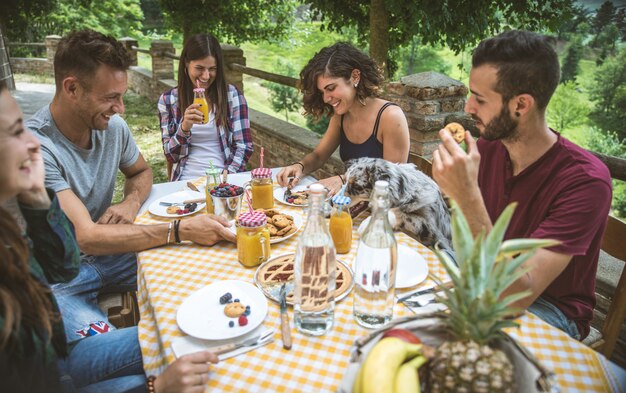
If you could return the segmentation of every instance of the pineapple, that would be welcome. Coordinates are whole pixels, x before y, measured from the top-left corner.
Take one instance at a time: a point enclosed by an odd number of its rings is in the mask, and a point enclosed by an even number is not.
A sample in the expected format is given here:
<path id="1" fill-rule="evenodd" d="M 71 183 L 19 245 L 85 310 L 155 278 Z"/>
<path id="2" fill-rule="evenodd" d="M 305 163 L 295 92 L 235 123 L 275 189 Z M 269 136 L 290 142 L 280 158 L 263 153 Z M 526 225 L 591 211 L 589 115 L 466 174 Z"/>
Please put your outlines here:
<path id="1" fill-rule="evenodd" d="M 518 325 L 510 318 L 521 311 L 510 305 L 529 295 L 528 291 L 501 297 L 504 290 L 528 270 L 520 267 L 538 248 L 556 245 L 556 240 L 522 239 L 502 241 L 516 204 L 512 204 L 507 207 L 487 235 L 481 233 L 474 240 L 468 224 L 457 205 L 453 203 L 452 222 L 453 244 L 459 267 L 445 253 L 434 250 L 453 282 L 453 290 L 445 289 L 445 297 L 438 299 L 449 308 L 445 320 L 448 329 L 457 341 L 444 342 L 437 348 L 436 353 L 430 364 L 429 377 L 431 392 L 516 392 L 513 366 L 503 352 L 488 346 L 500 333 L 503 328 Z M 440 280 L 433 278 L 440 285 Z"/>

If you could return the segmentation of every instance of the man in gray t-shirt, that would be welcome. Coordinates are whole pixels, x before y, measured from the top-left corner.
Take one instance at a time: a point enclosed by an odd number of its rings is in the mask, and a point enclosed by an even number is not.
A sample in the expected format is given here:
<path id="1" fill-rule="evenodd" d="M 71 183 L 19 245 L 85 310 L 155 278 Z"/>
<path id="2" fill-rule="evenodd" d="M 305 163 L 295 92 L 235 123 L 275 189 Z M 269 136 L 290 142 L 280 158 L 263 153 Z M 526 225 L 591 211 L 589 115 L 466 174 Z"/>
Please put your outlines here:
<path id="1" fill-rule="evenodd" d="M 63 210 L 74 226 L 83 258 L 78 276 L 68 283 L 54 284 L 52 288 L 63 315 L 68 342 L 114 329 L 96 303 L 96 296 L 100 291 L 125 290 L 136 288 L 137 259 L 135 252 L 176 242 L 187 240 L 203 245 L 212 245 L 222 240 L 235 241 L 234 235 L 225 227 L 230 225 L 225 220 L 203 214 L 187 219 L 175 226 L 173 222 L 156 225 L 133 225 L 135 216 L 150 192 L 152 184 L 152 172 L 137 147 L 127 124 L 119 115 L 124 112 L 123 95 L 127 89 L 127 73 L 129 58 L 123 46 L 109 37 L 105 37 L 94 32 L 77 32 L 60 41 L 54 61 L 56 91 L 52 103 L 40 110 L 24 124 L 34 132 L 41 142 L 46 172 L 46 186 L 55 192 Z M 118 169 L 125 176 L 124 199 L 116 205 L 111 205 Z"/>

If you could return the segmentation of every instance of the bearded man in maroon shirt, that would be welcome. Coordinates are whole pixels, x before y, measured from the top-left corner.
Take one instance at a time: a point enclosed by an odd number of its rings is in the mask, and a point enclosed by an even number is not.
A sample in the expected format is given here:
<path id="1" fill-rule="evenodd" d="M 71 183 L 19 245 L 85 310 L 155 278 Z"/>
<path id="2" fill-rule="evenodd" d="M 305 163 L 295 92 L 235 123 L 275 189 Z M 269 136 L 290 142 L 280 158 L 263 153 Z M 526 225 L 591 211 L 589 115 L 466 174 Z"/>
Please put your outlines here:
<path id="1" fill-rule="evenodd" d="M 481 137 L 476 141 L 466 132 L 467 154 L 444 129 L 439 134 L 442 142 L 433 154 L 433 175 L 443 192 L 457 202 L 467 219 L 475 236 L 482 230 L 490 231 L 493 223 L 508 204 L 514 202 L 518 204 L 505 238 L 543 238 L 560 240 L 559 245 L 539 251 L 524 264 L 530 271 L 509 287 L 504 295 L 529 289 L 532 294 L 514 304 L 526 309 L 577 339 L 582 339 L 588 335 L 595 304 L 595 280 L 600 248 L 612 197 L 611 177 L 605 165 L 589 152 L 569 141 L 547 125 L 545 114 L 547 105 L 560 80 L 560 68 L 552 39 L 528 31 L 509 31 L 479 43 L 473 54 L 469 85 L 471 94 L 464 109 L 475 119 Z"/>

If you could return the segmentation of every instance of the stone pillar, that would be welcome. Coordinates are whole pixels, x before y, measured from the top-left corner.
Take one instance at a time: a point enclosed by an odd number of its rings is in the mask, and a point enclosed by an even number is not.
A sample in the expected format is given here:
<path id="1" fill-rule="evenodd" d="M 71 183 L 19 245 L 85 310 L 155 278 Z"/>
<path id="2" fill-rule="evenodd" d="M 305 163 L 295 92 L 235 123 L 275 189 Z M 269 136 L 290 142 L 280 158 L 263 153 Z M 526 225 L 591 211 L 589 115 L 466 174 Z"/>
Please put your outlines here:
<path id="1" fill-rule="evenodd" d="M 463 112 L 468 89 L 464 84 L 445 75 L 431 71 L 405 76 L 398 82 L 389 82 L 386 87 L 385 98 L 399 105 L 404 111 L 408 121 L 411 143 L 410 151 L 417 154 L 430 159 L 439 142 L 438 131 L 451 121 L 458 121 L 468 118 Z"/>
<path id="2" fill-rule="evenodd" d="M 133 46 L 138 48 L 138 41 L 132 38 L 128 37 L 124 37 L 118 40 L 125 47 L 131 58 L 131 66 L 136 66 L 138 65 L 137 56 L 137 51 L 133 49 Z"/>
<path id="3" fill-rule="evenodd" d="M 46 49 L 46 56 L 48 65 L 50 72 L 54 75 L 54 59 L 58 45 L 62 37 L 57 35 L 50 35 L 46 36 L 44 41 Z"/>
<path id="4" fill-rule="evenodd" d="M 247 61 L 243 55 L 243 50 L 237 47 L 231 45 L 225 44 L 221 44 L 221 48 L 224 61 L 225 71 L 225 75 L 227 82 L 232 84 L 236 86 L 243 92 L 244 88 L 243 83 L 243 74 L 239 71 L 232 69 L 229 65 L 233 63 L 239 64 L 245 66 Z"/>
<path id="5" fill-rule="evenodd" d="M 174 54 L 175 50 L 172 42 L 167 40 L 156 40 L 151 42 L 150 51 L 152 59 L 152 70 L 153 80 L 157 81 L 161 79 L 174 79 L 174 63 L 172 58 L 163 56 L 164 53 L 169 53 Z"/>

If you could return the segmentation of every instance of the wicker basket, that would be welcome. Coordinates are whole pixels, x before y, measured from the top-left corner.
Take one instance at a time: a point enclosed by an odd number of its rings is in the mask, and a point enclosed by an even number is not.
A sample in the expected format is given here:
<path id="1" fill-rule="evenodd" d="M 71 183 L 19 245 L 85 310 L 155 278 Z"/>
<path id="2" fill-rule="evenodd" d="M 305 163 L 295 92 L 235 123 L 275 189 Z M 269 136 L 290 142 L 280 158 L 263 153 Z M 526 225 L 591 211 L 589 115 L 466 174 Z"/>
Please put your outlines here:
<path id="1" fill-rule="evenodd" d="M 414 332 L 424 343 L 435 346 L 446 340 L 450 339 L 444 328 L 444 321 L 438 313 L 407 317 L 393 321 L 391 325 L 379 330 L 375 331 L 367 336 L 357 339 L 351 349 L 351 359 L 341 384 L 337 392 L 342 393 L 352 393 L 353 382 L 361 365 L 361 362 L 386 330 L 393 328 L 403 328 Z M 514 364 L 517 391 L 523 393 L 548 392 L 559 392 L 554 374 L 541 365 L 537 359 L 509 336 L 505 334 L 501 339 L 496 340 L 492 347 L 502 350 Z"/>

